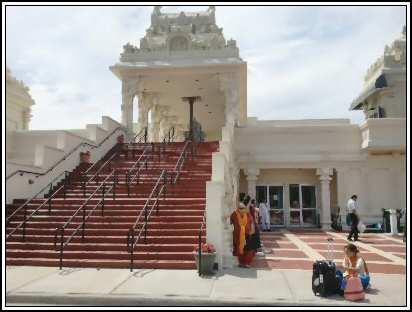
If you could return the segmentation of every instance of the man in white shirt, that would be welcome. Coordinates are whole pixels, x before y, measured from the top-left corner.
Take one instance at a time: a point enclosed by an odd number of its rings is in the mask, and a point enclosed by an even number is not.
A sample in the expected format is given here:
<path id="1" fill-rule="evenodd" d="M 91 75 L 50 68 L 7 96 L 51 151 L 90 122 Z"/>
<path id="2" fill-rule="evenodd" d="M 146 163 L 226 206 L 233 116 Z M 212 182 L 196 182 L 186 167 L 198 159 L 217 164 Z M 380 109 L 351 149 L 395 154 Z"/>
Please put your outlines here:
<path id="1" fill-rule="evenodd" d="M 348 200 L 347 205 L 347 214 L 356 213 L 356 212 L 358 208 L 357 199 L 357 195 L 354 195 Z"/>
<path id="2" fill-rule="evenodd" d="M 357 211 L 358 210 L 357 199 L 357 195 L 355 194 L 351 196 L 352 197 L 348 200 L 347 207 L 347 224 L 351 226 L 351 230 L 349 234 L 347 239 L 351 241 L 353 236 L 355 241 L 357 241 L 359 232 L 358 231 L 358 227 L 359 219 Z"/>
<path id="3" fill-rule="evenodd" d="M 264 202 L 261 202 L 259 206 L 259 212 L 261 216 L 261 219 L 262 231 L 270 231 L 270 214 L 269 210 L 267 206 Z"/>

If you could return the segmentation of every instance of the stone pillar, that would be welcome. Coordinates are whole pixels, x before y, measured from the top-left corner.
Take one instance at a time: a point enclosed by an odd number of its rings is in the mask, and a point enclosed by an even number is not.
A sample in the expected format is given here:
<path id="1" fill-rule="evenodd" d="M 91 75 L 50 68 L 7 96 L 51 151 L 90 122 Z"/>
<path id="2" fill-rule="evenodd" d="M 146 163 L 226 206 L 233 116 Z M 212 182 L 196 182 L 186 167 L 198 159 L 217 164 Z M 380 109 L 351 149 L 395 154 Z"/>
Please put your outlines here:
<path id="1" fill-rule="evenodd" d="M 146 93 L 142 92 L 138 94 L 139 103 L 138 101 L 139 108 L 138 115 L 138 132 L 140 132 L 143 128 L 148 127 L 148 113 L 151 108 L 153 105 L 151 99 Z"/>
<path id="2" fill-rule="evenodd" d="M 330 203 L 331 199 L 330 194 L 330 181 L 332 180 L 333 170 L 332 168 L 320 168 L 316 170 L 319 176 L 321 187 L 321 212 L 320 221 L 322 229 L 329 230 L 331 229 L 331 210 Z"/>
<path id="3" fill-rule="evenodd" d="M 397 217 L 397 213 L 395 209 L 390 209 L 390 218 L 391 234 L 393 235 L 397 235 L 398 233 L 398 226 Z"/>
<path id="4" fill-rule="evenodd" d="M 256 182 L 258 178 L 259 172 L 260 174 L 260 169 L 256 168 L 247 168 L 245 171 L 246 176 L 247 174 L 248 190 L 248 195 L 250 195 L 252 199 L 255 199 L 256 197 Z"/>
<path id="5" fill-rule="evenodd" d="M 129 139 L 133 138 L 133 101 L 134 97 L 138 92 L 140 88 L 141 82 L 141 78 L 133 78 L 135 79 L 122 80 L 122 104 L 121 108 L 122 112 L 122 123 L 127 129 Z"/>
<path id="6" fill-rule="evenodd" d="M 162 141 L 164 137 L 168 130 L 169 129 L 165 129 L 168 127 L 168 116 L 170 109 L 170 107 L 166 106 L 159 106 L 158 115 L 159 119 L 158 126 L 159 127 L 158 134 L 158 140 L 161 141 Z"/>
<path id="7" fill-rule="evenodd" d="M 224 93 L 225 99 L 225 124 L 226 126 L 230 125 L 235 126 L 238 122 L 240 117 L 239 102 L 240 98 L 239 93 L 239 76 L 235 73 L 220 73 L 219 76 L 220 90 Z"/>

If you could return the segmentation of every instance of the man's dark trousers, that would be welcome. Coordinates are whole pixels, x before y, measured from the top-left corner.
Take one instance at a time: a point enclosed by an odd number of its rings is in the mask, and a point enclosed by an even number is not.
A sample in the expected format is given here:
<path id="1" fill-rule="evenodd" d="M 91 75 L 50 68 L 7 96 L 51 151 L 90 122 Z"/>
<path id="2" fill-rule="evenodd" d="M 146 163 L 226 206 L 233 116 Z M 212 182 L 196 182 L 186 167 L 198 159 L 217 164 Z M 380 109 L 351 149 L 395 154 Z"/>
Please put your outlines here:
<path id="1" fill-rule="evenodd" d="M 353 237 L 356 242 L 358 239 L 358 234 L 359 234 L 358 230 L 358 226 L 359 220 L 356 214 L 354 213 L 350 213 L 351 225 L 351 230 L 348 237 L 349 240 Z"/>

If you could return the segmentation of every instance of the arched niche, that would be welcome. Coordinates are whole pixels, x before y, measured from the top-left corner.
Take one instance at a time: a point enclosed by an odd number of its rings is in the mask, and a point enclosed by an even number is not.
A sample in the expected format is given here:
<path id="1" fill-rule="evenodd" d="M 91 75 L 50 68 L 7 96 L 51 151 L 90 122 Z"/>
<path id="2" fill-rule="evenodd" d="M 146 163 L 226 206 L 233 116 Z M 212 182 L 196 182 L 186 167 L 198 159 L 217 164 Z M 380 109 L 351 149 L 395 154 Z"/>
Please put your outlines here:
<path id="1" fill-rule="evenodd" d="M 190 46 L 190 40 L 187 36 L 183 35 L 176 35 L 172 37 L 171 37 L 168 42 L 168 46 L 170 51 L 184 51 L 189 50 Z"/>

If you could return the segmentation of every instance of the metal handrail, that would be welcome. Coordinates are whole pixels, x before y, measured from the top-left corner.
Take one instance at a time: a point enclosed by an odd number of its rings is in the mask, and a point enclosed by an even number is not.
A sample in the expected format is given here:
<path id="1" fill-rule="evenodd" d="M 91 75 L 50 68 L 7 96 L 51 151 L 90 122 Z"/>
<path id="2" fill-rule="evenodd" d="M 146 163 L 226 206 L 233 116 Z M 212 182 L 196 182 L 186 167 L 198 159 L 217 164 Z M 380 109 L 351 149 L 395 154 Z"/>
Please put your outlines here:
<path id="1" fill-rule="evenodd" d="M 202 236 L 203 226 L 205 225 L 206 217 L 205 212 L 204 210 L 202 222 L 199 230 L 198 239 L 198 275 L 201 276 L 201 272 L 202 252 Z"/>
<path id="2" fill-rule="evenodd" d="M 163 169 L 157 180 L 155 185 L 152 190 L 137 218 L 135 222 L 128 232 L 127 237 L 127 247 L 130 254 L 130 270 L 133 271 L 133 263 L 134 249 L 138 242 L 144 230 L 144 238 L 146 244 L 147 232 L 147 222 L 152 213 L 152 211 L 156 205 L 156 212 L 158 215 L 159 203 L 159 198 L 162 194 L 165 200 L 167 189 L 167 170 Z M 147 212 L 147 208 L 155 193 L 162 179 L 163 179 L 163 184 L 159 192 L 157 193 L 156 198 L 150 209 L 149 213 Z M 143 215 L 144 211 L 144 226 L 141 227 L 137 236 L 136 235 L 136 228 L 139 222 Z"/>
<path id="3" fill-rule="evenodd" d="M 23 204 L 16 209 L 6 220 L 6 225 L 10 222 L 12 217 L 22 209 L 24 208 L 24 219 L 26 219 L 9 234 L 6 239 L 10 237 L 15 232 L 23 225 L 23 241 L 25 238 L 25 229 L 27 221 L 47 203 L 49 204 L 49 214 L 51 210 L 51 202 L 55 195 L 64 188 L 64 199 L 66 199 L 66 194 L 67 180 L 70 176 L 70 171 L 64 171 L 60 174 L 50 182 L 40 191 L 35 195 L 29 199 Z M 52 190 L 52 184 L 63 174 L 65 174 L 64 184 L 56 191 L 51 195 L 37 208 L 35 210 L 30 216 L 26 218 L 27 209 L 27 205 L 33 200 L 40 194 L 44 192 L 46 188 L 50 187 L 50 193 Z M 105 166 L 118 154 L 115 151 L 112 156 L 99 168 L 96 174 L 92 176 L 93 177 L 83 184 L 83 192 L 85 197 L 85 192 L 86 184 L 93 180 L 93 179 L 97 174 Z M 98 163 L 97 161 L 95 164 L 88 169 L 85 173 L 86 173 Z"/>
<path id="4" fill-rule="evenodd" d="M 23 226 L 23 230 L 22 237 L 24 242 L 25 238 L 26 222 L 34 215 L 47 203 L 49 204 L 49 212 L 50 214 L 51 206 L 51 201 L 54 197 L 63 187 L 65 192 L 66 190 L 66 186 L 67 182 L 66 181 L 70 176 L 71 175 L 67 175 L 67 171 L 65 171 L 65 180 L 63 185 L 61 186 L 51 195 L 27 217 L 26 215 L 27 213 L 27 204 L 31 201 L 26 201 L 23 205 L 13 212 L 13 214 L 8 217 L 6 223 L 10 222 L 11 218 L 21 209 L 24 208 L 24 214 L 23 221 L 14 229 L 7 235 L 6 240 L 12 236 L 17 230 Z M 50 189 L 52 185 L 50 182 Z M 65 199 L 65 195 L 64 193 L 64 197 Z"/>
<path id="5" fill-rule="evenodd" d="M 86 181 L 86 185 L 94 179 L 106 165 L 110 163 L 118 154 L 119 153 L 115 151 L 110 157 L 110 158 L 103 163 L 100 167 L 89 180 Z M 96 166 L 99 162 L 98 160 L 97 162 L 96 162 L 84 172 L 83 171 L 83 175 L 84 175 L 88 174 L 90 170 Z"/>
<path id="6" fill-rule="evenodd" d="M 12 213 L 6 220 L 6 224 L 9 223 L 12 217 L 23 208 L 39 195 L 44 192 L 47 188 L 51 188 L 54 182 L 59 179 L 62 175 L 67 173 L 69 171 L 64 171 L 61 173 L 50 182 L 37 193 L 29 199 L 27 200 Z"/>
<path id="7" fill-rule="evenodd" d="M 144 127 L 144 128 L 140 130 L 138 134 L 135 135 L 133 142 L 140 143 L 147 143 L 148 129 L 148 127 Z M 143 140 L 144 142 L 141 141 Z"/>
<path id="8" fill-rule="evenodd" d="M 189 145 L 193 145 L 192 141 L 188 140 L 186 142 L 182 151 L 174 168 L 175 177 L 173 181 L 174 186 L 176 184 L 178 179 L 180 176 L 180 172 L 183 167 L 185 160 L 186 160 L 188 151 Z M 193 147 L 192 149 L 192 158 L 193 156 Z"/>
<path id="9" fill-rule="evenodd" d="M 62 269 L 64 248 L 68 245 L 80 229 L 82 227 L 82 240 L 85 236 L 85 226 L 86 222 L 100 204 L 102 204 L 102 215 L 104 215 L 104 201 L 105 195 L 113 190 L 116 184 L 116 178 L 115 174 L 117 169 L 113 169 L 111 173 L 104 180 L 100 185 L 88 198 L 75 212 L 65 223 L 64 225 L 59 228 L 56 228 L 54 243 L 54 245 L 56 248 L 58 232 L 60 232 L 60 269 Z M 83 221 L 73 232 L 67 239 L 68 240 L 64 241 L 64 232 L 67 227 L 73 220 L 78 214 L 83 209 Z M 97 203 L 89 212 L 86 217 L 86 206 L 89 202 L 94 196 L 102 187 L 102 197 Z M 110 188 L 106 192 L 106 186 L 107 180 L 111 177 L 115 178 Z M 113 197 L 115 194 L 113 191 Z"/>
<path id="10" fill-rule="evenodd" d="M 22 170 L 17 170 L 12 173 L 6 177 L 6 181 L 16 174 L 20 173 L 21 175 L 26 174 L 24 173 L 29 174 L 36 175 L 36 178 L 47 174 L 50 172 L 62 162 L 65 160 L 72 154 L 81 147 L 87 145 L 85 146 L 89 146 L 92 148 L 97 148 L 99 147 L 106 141 L 116 132 L 120 129 L 124 129 L 124 127 L 120 126 L 116 128 L 109 134 L 98 144 L 97 145 L 85 142 L 80 143 L 76 146 L 69 152 L 66 154 L 54 164 L 47 170 L 44 172 L 37 172 Z"/>
<path id="11" fill-rule="evenodd" d="M 107 193 L 112 192 L 114 199 L 115 197 L 115 189 L 117 182 L 116 169 L 113 169 L 111 172 L 78 209 L 74 213 L 65 223 L 64 225 L 59 228 L 56 228 L 54 244 L 56 247 L 57 243 L 57 237 L 60 230 L 61 241 L 60 239 L 60 270 L 62 267 L 63 257 L 63 253 L 64 249 L 70 242 L 80 229 L 82 227 L 82 237 L 84 240 L 85 232 L 85 226 L 86 222 L 90 216 L 101 203 L 102 209 L 102 215 L 104 215 L 104 198 Z M 64 231 L 67 227 L 80 212 L 83 211 L 83 219 L 82 223 L 78 226 L 69 238 L 64 242 Z M 100 189 L 102 189 L 102 198 L 98 202 L 89 212 L 86 217 L 86 207 L 89 202 Z M 132 169 L 139 163 L 141 159 L 145 154 L 145 153 L 150 147 L 146 147 L 142 154 L 132 165 Z M 106 191 L 106 183 L 110 177 L 113 177 L 113 183 L 111 187 Z M 116 153 L 115 153 L 100 168 L 99 171 L 110 161 Z"/>

